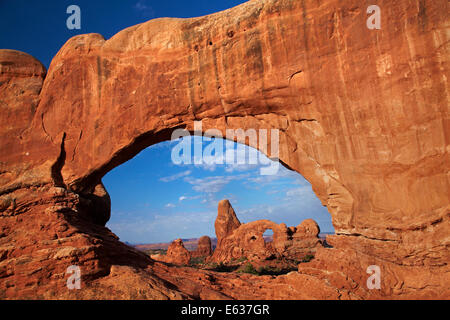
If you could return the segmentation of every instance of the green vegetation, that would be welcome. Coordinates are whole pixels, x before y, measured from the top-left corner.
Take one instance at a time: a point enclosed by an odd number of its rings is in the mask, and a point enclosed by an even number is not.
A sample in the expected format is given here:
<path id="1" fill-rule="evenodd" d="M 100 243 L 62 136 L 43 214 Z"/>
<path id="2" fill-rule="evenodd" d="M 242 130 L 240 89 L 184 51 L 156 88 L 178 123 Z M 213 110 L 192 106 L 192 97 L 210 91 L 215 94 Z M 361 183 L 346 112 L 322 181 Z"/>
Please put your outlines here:
<path id="1" fill-rule="evenodd" d="M 258 275 L 275 275 L 273 276 L 279 275 L 286 274 L 293 271 L 297 271 L 297 267 L 276 268 L 268 266 L 264 267 L 262 267 L 258 268 Z"/>
<path id="2" fill-rule="evenodd" d="M 236 272 L 241 273 L 245 273 L 262 276 L 263 275 L 271 275 L 275 276 L 289 273 L 290 272 L 295 271 L 298 269 L 295 267 L 286 267 L 282 268 L 278 267 L 267 266 L 256 269 L 255 268 L 251 263 L 247 263 L 244 268 L 241 269 Z"/>
<path id="3" fill-rule="evenodd" d="M 247 263 L 243 269 L 237 271 L 241 273 L 246 273 L 251 274 L 258 275 L 258 272 L 251 263 Z"/>
<path id="4" fill-rule="evenodd" d="M 288 259 L 277 261 L 272 261 L 267 265 L 256 268 L 246 257 L 234 258 L 228 263 L 220 262 L 221 263 L 210 262 L 206 263 L 206 257 L 191 258 L 189 265 L 191 267 L 205 269 L 217 272 L 231 272 L 244 273 L 261 276 L 265 275 L 276 276 L 286 274 L 290 272 L 298 270 L 298 264 L 308 262 L 315 258 L 313 255 L 309 254 L 303 257 L 302 260 L 292 260 Z"/>
<path id="5" fill-rule="evenodd" d="M 232 258 L 230 262 L 233 263 L 241 263 L 247 261 L 247 258 L 245 257 L 242 257 L 238 258 Z"/>
<path id="6" fill-rule="evenodd" d="M 192 258 L 190 259 L 189 266 L 196 267 L 200 265 L 203 265 L 205 262 L 205 257 L 201 256 L 202 257 L 198 257 Z"/>
<path id="7" fill-rule="evenodd" d="M 168 254 L 166 249 L 148 249 L 143 251 L 145 252 L 145 253 L 150 256 L 151 255 L 159 254 L 164 255 Z"/>

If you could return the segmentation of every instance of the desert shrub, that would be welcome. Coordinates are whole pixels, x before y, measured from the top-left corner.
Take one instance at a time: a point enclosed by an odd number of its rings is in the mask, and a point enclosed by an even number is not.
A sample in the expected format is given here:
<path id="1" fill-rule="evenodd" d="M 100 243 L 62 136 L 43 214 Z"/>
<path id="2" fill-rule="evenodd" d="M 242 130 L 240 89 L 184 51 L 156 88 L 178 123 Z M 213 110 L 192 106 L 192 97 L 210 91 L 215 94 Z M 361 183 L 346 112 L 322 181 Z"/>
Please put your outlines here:
<path id="1" fill-rule="evenodd" d="M 310 262 L 314 257 L 314 255 L 309 254 L 307 255 L 304 257 L 303 256 L 302 262 Z"/>
<path id="2" fill-rule="evenodd" d="M 157 254 L 165 255 L 167 254 L 167 250 L 165 249 L 149 249 L 144 251 L 148 256 Z"/>
<path id="3" fill-rule="evenodd" d="M 257 271 L 258 273 L 258 275 L 267 275 L 272 274 L 270 273 L 274 270 L 273 269 L 266 266 L 267 267 L 259 267 Z"/>
<path id="4" fill-rule="evenodd" d="M 204 264 L 205 260 L 205 257 L 201 256 L 202 257 L 194 257 L 190 259 L 189 264 L 190 266 L 194 266 Z"/>
<path id="5" fill-rule="evenodd" d="M 286 274 L 293 271 L 297 271 L 297 269 L 296 267 L 276 268 L 268 266 L 264 267 L 262 267 L 258 268 L 258 275 L 272 275 L 274 276 Z"/>
<path id="6" fill-rule="evenodd" d="M 258 272 L 251 263 L 247 263 L 243 269 L 239 270 L 239 272 L 245 273 L 258 275 Z"/>
<path id="7" fill-rule="evenodd" d="M 245 257 L 242 257 L 238 258 L 232 258 L 230 262 L 233 263 L 241 263 L 247 261 L 247 258 Z"/>

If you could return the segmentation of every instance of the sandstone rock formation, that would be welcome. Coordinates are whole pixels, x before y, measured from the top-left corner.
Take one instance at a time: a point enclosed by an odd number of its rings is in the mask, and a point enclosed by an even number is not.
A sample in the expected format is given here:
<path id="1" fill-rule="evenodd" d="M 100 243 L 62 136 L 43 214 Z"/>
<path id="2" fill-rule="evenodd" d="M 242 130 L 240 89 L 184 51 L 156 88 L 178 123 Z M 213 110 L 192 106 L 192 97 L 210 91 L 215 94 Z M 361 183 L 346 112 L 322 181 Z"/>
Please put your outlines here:
<path id="1" fill-rule="evenodd" d="M 93 297 L 122 292 L 121 297 L 136 297 L 115 280 L 121 276 L 145 280 L 137 290 L 142 296 L 160 298 L 204 297 L 203 291 L 184 289 L 189 273 L 181 280 L 163 272 L 164 268 L 144 255 L 121 243 L 104 225 L 109 216 L 109 196 L 100 181 L 104 175 L 148 146 L 169 139 L 174 128 L 193 130 L 194 120 L 203 120 L 203 129 L 280 129 L 280 161 L 306 178 L 331 215 L 336 234 L 326 239 L 334 249 L 319 249 L 313 262 L 299 266 L 299 273 L 280 278 L 260 288 L 248 285 L 255 279 L 241 278 L 230 286 L 208 287 L 209 292 L 228 291 L 227 297 L 269 297 L 294 285 L 315 284 L 291 293 L 289 297 L 356 298 L 448 298 L 450 294 L 449 245 L 450 192 L 449 125 L 449 35 L 448 1 L 385 0 L 382 6 L 382 26 L 379 31 L 366 28 L 366 3 L 358 0 L 275 0 L 255 0 L 210 16 L 188 19 L 156 19 L 124 30 L 107 40 L 98 34 L 79 35 L 67 41 L 54 58 L 47 72 L 38 61 L 26 54 L 8 50 L 0 50 L 0 298 L 24 298 Z M 84 291 L 68 292 L 65 284 L 67 267 L 73 264 L 81 266 Z M 377 264 L 382 270 L 382 289 L 372 291 L 366 287 L 367 266 Z M 271 149 L 262 145 L 259 149 L 270 156 Z M 167 282 L 180 285 L 169 290 Z"/>
<path id="2" fill-rule="evenodd" d="M 308 219 L 303 221 L 296 227 L 289 227 L 287 233 L 287 244 L 284 255 L 290 258 L 295 258 L 302 257 L 308 254 L 315 253 L 318 248 L 322 247 L 322 243 L 319 239 L 318 236 L 320 232 L 320 229 L 316 222 L 312 219 Z"/>
<path id="3" fill-rule="evenodd" d="M 251 260 L 262 260 L 275 257 L 279 258 L 283 257 L 295 260 L 301 260 L 305 255 L 314 253 L 318 247 L 322 246 L 318 236 L 320 231 L 318 225 L 314 220 L 310 219 L 304 221 L 297 227 L 288 227 L 284 224 L 277 224 L 268 220 L 260 220 L 242 224 L 238 220 L 235 213 L 228 200 L 221 200 L 218 206 L 218 214 L 215 224 L 217 239 L 217 246 L 213 254 L 209 260 L 217 262 L 227 262 L 244 257 Z M 265 242 L 263 236 L 264 232 L 270 228 L 273 232 L 273 238 L 272 242 Z"/>
<path id="4" fill-rule="evenodd" d="M 160 254 L 156 255 L 152 255 L 151 258 L 157 260 L 173 264 L 182 265 L 188 265 L 191 258 L 191 253 L 185 248 L 181 239 L 175 239 L 169 246 L 166 255 L 162 255 Z"/>
<path id="5" fill-rule="evenodd" d="M 198 239 L 198 243 L 197 248 L 195 251 L 191 252 L 191 256 L 194 257 L 209 257 L 212 253 L 211 241 L 210 237 L 206 236 L 203 236 Z"/>
<path id="6" fill-rule="evenodd" d="M 236 215 L 234 210 L 231 205 L 229 201 L 225 199 L 220 201 L 218 205 L 218 213 L 217 217 L 215 221 L 215 232 L 217 240 L 217 247 L 221 246 L 221 240 L 232 234 L 234 230 L 236 230 L 241 224 Z"/>

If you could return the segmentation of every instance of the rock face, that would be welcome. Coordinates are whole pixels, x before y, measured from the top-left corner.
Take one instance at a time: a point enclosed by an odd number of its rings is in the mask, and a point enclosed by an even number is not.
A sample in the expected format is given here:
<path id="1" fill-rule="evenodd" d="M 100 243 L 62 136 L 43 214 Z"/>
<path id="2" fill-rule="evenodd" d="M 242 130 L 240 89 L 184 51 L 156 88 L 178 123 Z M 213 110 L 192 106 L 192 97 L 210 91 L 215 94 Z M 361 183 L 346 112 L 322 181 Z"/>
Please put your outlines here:
<path id="1" fill-rule="evenodd" d="M 215 223 L 217 239 L 217 246 L 213 254 L 209 260 L 216 262 L 229 262 L 233 259 L 238 259 L 244 257 L 250 260 L 263 260 L 275 257 L 279 258 L 283 257 L 295 260 L 301 260 L 305 255 L 315 253 L 316 249 L 322 246 L 318 236 L 320 231 L 318 225 L 314 220 L 310 219 L 304 221 L 297 227 L 288 227 L 284 224 L 277 224 L 268 220 L 260 220 L 251 222 L 244 224 L 240 224 L 232 207 L 228 200 L 223 200 L 219 202 L 218 211 L 218 215 Z M 267 243 L 263 237 L 264 232 L 269 229 L 273 231 L 273 240 Z"/>
<path id="2" fill-rule="evenodd" d="M 302 174 L 331 214 L 336 235 L 327 238 L 333 250 L 319 249 L 313 262 L 299 267 L 300 276 L 282 278 L 287 289 L 294 282 L 316 284 L 297 297 L 358 298 L 449 298 L 449 266 L 450 170 L 449 147 L 449 40 L 448 1 L 383 0 L 381 30 L 371 30 L 366 27 L 367 5 L 359 0 L 304 0 L 254 0 L 223 12 L 193 19 L 157 19 L 125 29 L 108 40 L 97 34 L 79 35 L 67 41 L 54 58 L 47 73 L 40 63 L 28 55 L 10 50 L 0 50 L 0 298 L 58 297 L 83 294 L 67 292 L 65 271 L 70 264 L 78 264 L 83 271 L 83 284 L 135 296 L 105 284 L 115 283 L 110 270 L 116 265 L 129 266 L 155 287 L 164 286 L 163 275 L 144 273 L 152 264 L 151 260 L 121 243 L 104 225 L 109 217 L 109 198 L 101 183 L 103 175 L 149 146 L 169 139 L 175 127 L 194 131 L 194 120 L 203 120 L 203 129 L 279 129 L 279 158 L 284 165 Z M 382 284 L 380 290 L 369 290 L 366 285 L 368 265 L 380 265 Z M 147 291 L 151 297 L 186 297 L 161 287 L 159 291 Z M 272 148 L 246 141 L 270 156 Z M 135 277 L 131 269 L 115 268 L 115 275 L 120 272 Z M 239 297 L 240 288 L 236 286 L 230 297 Z M 253 296 L 268 296 L 259 291 L 253 290 Z"/>
<path id="3" fill-rule="evenodd" d="M 241 224 L 236 215 L 235 212 L 230 203 L 229 200 L 221 200 L 218 205 L 218 213 L 217 217 L 215 221 L 215 231 L 217 239 L 217 245 L 219 248 L 221 240 L 233 233 L 233 231 L 237 229 Z"/>
<path id="4" fill-rule="evenodd" d="M 286 253 L 284 255 L 290 258 L 295 258 L 302 257 L 308 254 L 315 253 L 318 248 L 322 247 L 322 243 L 319 239 L 318 236 L 320 232 L 320 229 L 317 223 L 312 219 L 307 219 L 300 224 L 296 227 L 289 227 L 287 232 L 288 244 L 289 244 L 286 249 Z"/>
<path id="5" fill-rule="evenodd" d="M 166 255 L 158 255 L 158 257 L 152 255 L 151 257 L 161 261 L 179 265 L 188 265 L 191 258 L 191 255 L 189 251 L 185 248 L 181 239 L 175 239 L 169 246 Z"/>
<path id="6" fill-rule="evenodd" d="M 195 251 L 191 252 L 191 256 L 194 257 L 209 257 L 212 253 L 211 241 L 210 237 L 206 236 L 203 236 L 198 239 L 198 243 L 197 248 Z"/>

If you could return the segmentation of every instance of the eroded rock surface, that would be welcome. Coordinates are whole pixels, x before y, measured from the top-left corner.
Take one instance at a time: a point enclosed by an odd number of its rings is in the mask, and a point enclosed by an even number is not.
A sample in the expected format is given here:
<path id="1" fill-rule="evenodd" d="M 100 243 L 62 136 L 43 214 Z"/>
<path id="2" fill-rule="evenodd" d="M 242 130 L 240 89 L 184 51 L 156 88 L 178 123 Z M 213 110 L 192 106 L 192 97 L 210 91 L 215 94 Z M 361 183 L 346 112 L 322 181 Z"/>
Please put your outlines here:
<path id="1" fill-rule="evenodd" d="M 318 237 L 320 230 L 317 224 L 314 220 L 310 219 L 304 221 L 297 227 L 287 227 L 284 223 L 277 224 L 269 220 L 260 220 L 242 224 L 239 221 L 234 210 L 228 200 L 221 200 L 218 206 L 218 215 L 216 219 L 215 224 L 217 239 L 217 246 L 210 260 L 217 262 L 229 262 L 241 258 L 246 258 L 250 260 L 263 260 L 271 258 L 288 258 L 299 261 L 307 255 L 315 253 L 316 249 L 322 245 Z M 269 229 L 273 231 L 272 241 L 266 242 L 262 235 Z"/>
<path id="2" fill-rule="evenodd" d="M 191 252 L 191 256 L 194 257 L 208 257 L 212 254 L 211 239 L 211 238 L 207 236 L 203 236 L 198 239 L 198 243 L 197 247 L 195 251 Z"/>
<path id="3" fill-rule="evenodd" d="M 218 242 L 217 246 L 221 246 L 220 245 L 221 240 L 232 234 L 234 230 L 240 227 L 241 224 L 236 215 L 236 214 L 229 201 L 225 199 L 220 201 L 218 205 L 218 214 L 214 224 L 217 241 Z"/>
<path id="4" fill-rule="evenodd" d="M 192 132 L 194 120 L 203 120 L 203 129 L 280 129 L 280 158 L 283 164 L 303 175 L 311 183 L 315 193 L 330 212 L 336 235 L 327 238 L 333 249 L 319 249 L 313 262 L 299 266 L 299 272 L 253 286 L 254 279 L 242 277 L 216 287 L 211 283 L 207 292 L 227 291 L 226 297 L 274 297 L 275 289 L 292 299 L 304 297 L 341 298 L 449 298 L 449 251 L 449 171 L 449 35 L 448 1 L 386 0 L 382 6 L 382 26 L 379 31 L 366 28 L 366 3 L 358 0 L 304 0 L 256 0 L 216 14 L 192 19 L 156 19 L 124 30 L 107 40 L 97 34 L 79 35 L 67 41 L 54 58 L 47 72 L 36 59 L 16 51 L 0 49 L 0 298 L 55 298 L 66 296 L 91 298 L 117 294 L 121 297 L 187 298 L 207 296 L 193 287 L 184 287 L 190 273 L 186 272 L 182 280 L 163 272 L 163 267 L 153 267 L 151 259 L 121 243 L 104 225 L 109 216 L 109 198 L 101 183 L 103 175 L 134 156 L 145 147 L 169 139 L 174 128 L 186 128 Z M 74 264 L 81 266 L 84 291 L 67 292 L 65 268 Z M 376 264 L 382 269 L 381 290 L 368 290 L 366 267 Z M 113 279 L 130 279 L 141 284 L 134 293 Z M 270 156 L 270 148 L 253 145 Z M 294 285 L 303 290 L 289 291 Z"/>
<path id="5" fill-rule="evenodd" d="M 169 246 L 166 255 L 156 254 L 158 255 L 151 255 L 151 258 L 161 261 L 173 264 L 180 265 L 188 265 L 191 258 L 191 253 L 185 248 L 181 239 L 175 239 Z"/>

